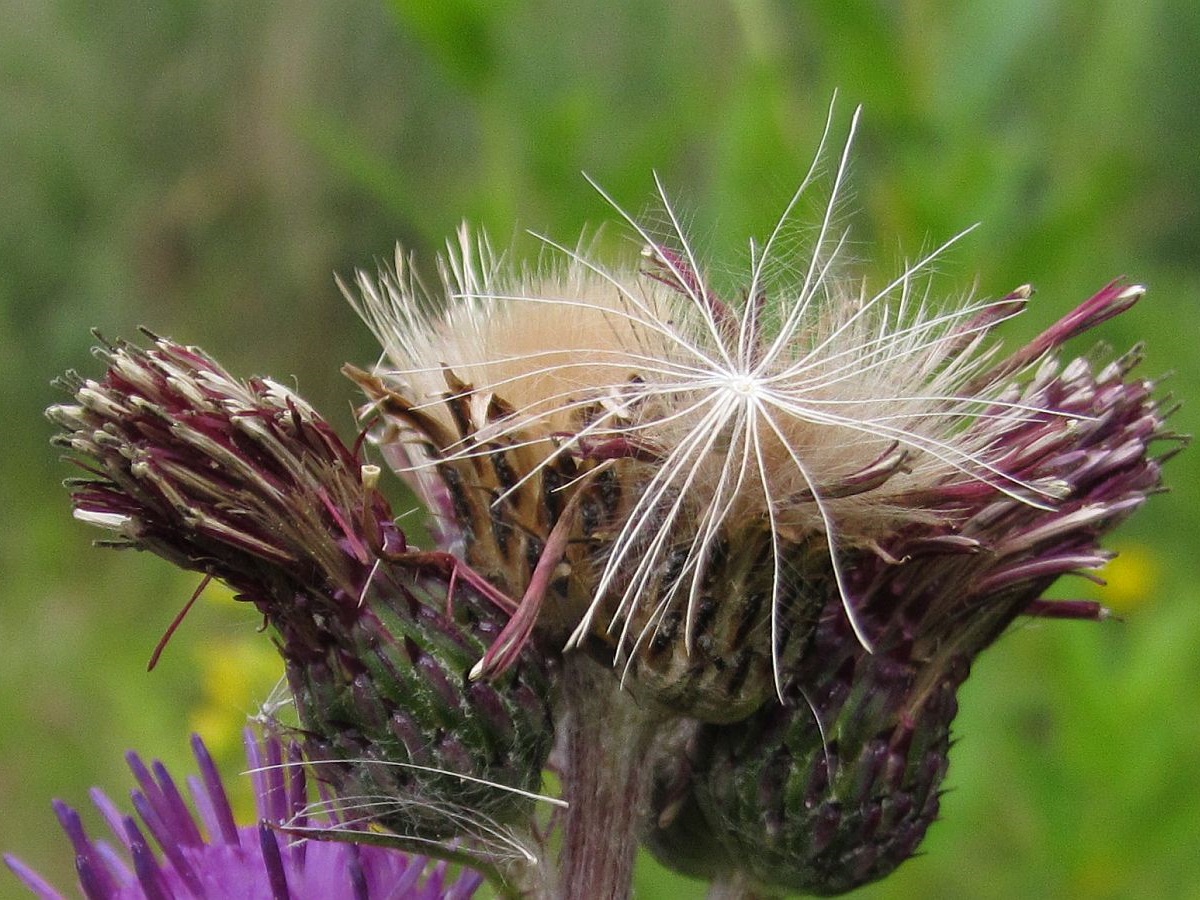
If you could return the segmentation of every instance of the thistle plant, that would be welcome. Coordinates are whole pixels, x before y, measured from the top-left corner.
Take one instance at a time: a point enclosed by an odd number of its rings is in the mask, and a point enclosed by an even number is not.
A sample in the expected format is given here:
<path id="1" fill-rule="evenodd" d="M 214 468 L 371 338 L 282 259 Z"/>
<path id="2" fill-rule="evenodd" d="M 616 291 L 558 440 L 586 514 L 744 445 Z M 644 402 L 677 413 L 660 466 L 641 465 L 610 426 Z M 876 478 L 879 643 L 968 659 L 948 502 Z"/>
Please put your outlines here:
<path id="1" fill-rule="evenodd" d="M 285 662 L 308 761 L 345 811 L 399 844 L 474 862 L 506 892 L 534 897 L 627 897 L 635 849 L 645 844 L 668 866 L 712 880 L 715 895 L 835 894 L 886 875 L 913 854 L 937 813 L 959 690 L 975 658 L 1019 616 L 1104 619 L 1099 603 L 1042 599 L 1057 577 L 1103 566 L 1100 538 L 1160 487 L 1160 465 L 1178 443 L 1152 383 L 1134 378 L 1138 349 L 1107 364 L 1063 359 L 1063 343 L 1133 306 L 1144 289 L 1114 281 L 1016 352 L 1004 353 L 994 329 L 1030 306 L 1027 285 L 999 299 L 934 305 L 922 273 L 955 238 L 876 291 L 846 279 L 839 258 L 847 237 L 833 226 L 851 141 L 835 166 L 829 205 L 802 260 L 785 253 L 793 211 L 816 179 L 823 150 L 770 236 L 750 244 L 746 276 L 730 291 L 715 287 L 660 184 L 670 235 L 662 237 L 613 205 L 644 245 L 639 261 L 608 267 L 586 248 L 543 238 L 555 261 L 521 269 L 464 227 L 440 263 L 440 288 L 427 290 L 402 252 L 393 268 L 342 285 L 385 351 L 376 367 L 344 369 L 365 394 L 362 440 L 345 444 L 305 401 L 269 379 L 236 380 L 201 351 L 152 336 L 149 350 L 120 342 L 100 349 L 108 371 L 98 382 L 67 376 L 72 402 L 50 409 L 61 442 L 90 475 L 71 484 L 77 517 L 113 531 L 112 543 L 146 549 L 228 583 L 266 616 Z M 429 512 L 433 546 L 417 548 L 397 524 L 375 458 L 404 479 Z M 537 794 L 546 769 L 563 785 L 557 806 Z"/>

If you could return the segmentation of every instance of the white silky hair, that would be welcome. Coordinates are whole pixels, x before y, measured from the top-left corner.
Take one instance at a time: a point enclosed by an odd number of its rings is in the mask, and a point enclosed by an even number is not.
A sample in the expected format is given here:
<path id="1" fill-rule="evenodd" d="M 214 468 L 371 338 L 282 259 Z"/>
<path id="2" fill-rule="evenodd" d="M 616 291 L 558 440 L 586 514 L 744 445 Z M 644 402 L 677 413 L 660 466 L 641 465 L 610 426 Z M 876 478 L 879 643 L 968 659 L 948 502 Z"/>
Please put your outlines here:
<path id="1" fill-rule="evenodd" d="M 1036 507 L 1049 507 L 1058 497 L 1058 485 L 1025 483 L 1002 470 L 992 435 L 1021 420 L 1057 413 L 1021 404 L 1012 384 L 986 378 L 999 346 L 984 343 L 993 325 L 1020 312 L 1028 292 L 991 302 L 966 300 L 935 310 L 924 277 L 937 257 L 972 229 L 958 234 L 915 262 L 877 292 L 842 276 L 839 264 L 848 237 L 833 222 L 860 110 L 856 110 L 807 259 L 776 261 L 797 206 L 817 177 L 833 119 L 832 108 L 814 162 L 764 243 L 750 242 L 748 280 L 740 301 L 726 305 L 702 281 L 704 271 L 659 178 L 654 179 L 678 251 L 670 251 L 598 186 L 592 183 L 645 244 L 659 278 L 633 267 L 609 268 L 593 260 L 585 245 L 574 248 L 537 236 L 565 260 L 550 271 L 512 270 L 486 239 L 463 228 L 440 266 L 446 297 L 425 290 L 402 255 L 378 281 L 359 271 L 354 306 L 377 335 L 390 364 L 380 370 L 417 408 L 446 421 L 446 372 L 469 384 L 472 404 L 500 397 L 516 411 L 499 422 L 480 422 L 477 435 L 441 450 L 452 461 L 516 446 L 537 445 L 545 451 L 538 468 L 525 473 L 509 493 L 564 454 L 581 454 L 589 444 L 620 438 L 657 454 L 602 559 L 590 603 L 567 643 L 576 646 L 595 626 L 600 609 L 616 595 L 610 630 L 622 622 L 617 657 L 644 642 L 672 602 L 685 601 L 688 639 L 714 549 L 743 526 L 764 528 L 770 537 L 772 636 L 778 637 L 788 547 L 819 534 L 827 546 L 833 576 L 849 621 L 863 647 L 872 649 L 871 636 L 857 614 L 841 558 L 848 548 L 868 546 L 901 523 L 934 517 L 917 499 L 949 480 L 973 480 Z M 895 469 L 870 490 L 838 492 L 837 484 L 890 458 Z M 666 589 L 650 590 L 682 546 L 684 563 Z M 629 634 L 635 608 L 655 603 L 639 634 Z M 434 463 L 418 449 L 410 453 L 416 468 Z"/>
<path id="2" fill-rule="evenodd" d="M 448 830 L 470 840 L 470 852 L 480 859 L 498 865 L 517 863 L 528 865 L 540 865 L 540 849 L 522 832 L 464 805 L 457 805 L 448 800 L 419 795 L 339 793 L 336 797 L 325 797 L 308 803 L 291 821 L 276 823 L 297 837 L 309 833 L 319 838 L 331 831 L 343 831 L 352 835 L 385 818 L 394 826 L 408 814 L 427 820 L 433 818 L 441 821 Z M 517 795 L 554 807 L 566 807 L 564 800 L 446 770 L 406 763 L 365 759 L 288 761 L 249 769 L 242 774 L 254 774 L 286 769 L 311 770 L 319 776 L 323 765 L 340 768 L 346 765 L 388 766 L 411 771 L 457 778 L 504 793 Z M 428 854 L 436 856 L 439 851 L 456 849 L 456 841 L 397 831 L 395 845 L 408 851 L 425 844 Z M 333 824 L 310 826 L 303 824 L 312 816 L 337 819 Z M 387 833 L 376 831 L 371 836 L 379 843 L 387 843 Z"/>

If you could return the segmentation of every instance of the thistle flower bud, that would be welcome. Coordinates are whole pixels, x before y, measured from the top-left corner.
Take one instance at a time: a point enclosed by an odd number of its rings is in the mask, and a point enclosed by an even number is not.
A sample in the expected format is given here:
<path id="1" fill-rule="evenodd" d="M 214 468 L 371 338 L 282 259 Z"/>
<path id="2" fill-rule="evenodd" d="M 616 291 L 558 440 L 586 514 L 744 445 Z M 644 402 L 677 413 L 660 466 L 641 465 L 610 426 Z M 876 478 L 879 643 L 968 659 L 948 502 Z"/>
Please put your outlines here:
<path id="1" fill-rule="evenodd" d="M 1058 576 L 1098 567 L 1109 558 L 1097 541 L 1159 488 L 1162 458 L 1150 456 L 1151 443 L 1178 440 L 1164 429 L 1164 413 L 1146 381 L 1126 380 L 1141 355 L 1136 350 L 1096 372 L 1083 358 L 1064 364 L 1046 355 L 1028 382 L 1013 385 L 1013 405 L 982 416 L 971 426 L 996 452 L 1006 471 L 1026 484 L 1057 484 L 1058 500 L 1051 508 L 1038 507 L 981 484 L 946 485 L 944 495 L 925 498 L 940 521 L 911 526 L 846 559 L 850 590 L 875 646 L 868 653 L 850 628 L 830 572 L 826 579 L 826 605 L 800 664 L 787 672 L 782 703 L 771 703 L 737 726 L 704 726 L 693 736 L 685 777 L 660 791 L 650 843 L 665 860 L 688 867 L 683 835 L 700 831 L 722 851 L 708 857 L 762 885 L 817 894 L 840 893 L 887 874 L 912 854 L 937 814 L 958 690 L 975 658 L 1019 615 L 1102 618 L 1101 607 L 1081 601 L 1044 601 L 1039 598 Z M 1072 334 L 1128 305 L 1141 291 L 1111 284 L 1017 355 L 1047 354 Z M 682 820 L 676 811 L 688 804 L 701 811 L 708 828 Z M 994 364 L 999 373 L 1016 369 L 1012 358 Z"/>
<path id="2" fill-rule="evenodd" d="M 310 406 L 285 387 L 266 379 L 236 380 L 203 352 L 155 337 L 151 350 L 120 342 L 97 350 L 108 370 L 99 382 L 68 373 L 63 383 L 75 402 L 50 408 L 47 415 L 64 430 L 56 439 L 91 476 L 69 482 L 77 518 L 115 532 L 108 544 L 149 550 L 183 567 L 222 579 L 262 612 L 276 633 L 311 758 L 322 761 L 318 774 L 364 807 L 364 817 L 429 837 L 449 838 L 468 830 L 455 810 L 465 802 L 479 819 L 509 819 L 527 812 L 552 740 L 547 669 L 531 649 L 514 660 L 504 680 L 467 684 L 466 672 L 498 635 L 505 619 L 500 594 L 445 554 L 421 552 L 408 546 L 375 482 L 376 475 Z"/>

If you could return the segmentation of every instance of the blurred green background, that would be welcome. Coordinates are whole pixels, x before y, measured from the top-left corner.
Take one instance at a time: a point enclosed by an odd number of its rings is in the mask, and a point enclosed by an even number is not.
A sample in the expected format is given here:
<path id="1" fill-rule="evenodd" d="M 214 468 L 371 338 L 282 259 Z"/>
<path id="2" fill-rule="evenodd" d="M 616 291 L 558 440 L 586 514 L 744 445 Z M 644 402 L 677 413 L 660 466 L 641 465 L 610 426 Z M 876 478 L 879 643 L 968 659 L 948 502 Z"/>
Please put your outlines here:
<path id="1" fill-rule="evenodd" d="M 843 135 L 854 105 L 866 105 L 844 214 L 863 273 L 881 280 L 909 257 L 981 219 L 983 226 L 941 262 L 934 290 L 995 296 L 1028 281 L 1039 287 L 1032 308 L 1006 335 L 1022 341 L 1117 275 L 1148 283 L 1149 297 L 1100 336 L 1118 348 L 1148 342 L 1147 374 L 1173 373 L 1163 386 L 1188 401 L 1174 424 L 1194 433 L 1200 410 L 1200 10 L 1195 0 L 887 2 L 642 2 L 477 0 L 256 4 L 226 0 L 104 3 L 0 0 L 0 400 L 3 404 L 0 557 L 0 844 L 68 885 L 72 867 L 48 806 L 53 795 L 83 806 L 92 783 L 124 796 L 123 750 L 132 746 L 187 770 L 186 732 L 199 727 L 233 773 L 238 772 L 238 728 L 278 677 L 256 617 L 214 587 L 188 619 L 154 674 L 144 672 L 149 651 L 196 584 L 155 559 L 91 549 L 92 531 L 72 521 L 42 408 L 60 398 L 48 383 L 66 367 L 95 373 L 89 329 L 131 337 L 137 324 L 207 348 L 236 372 L 288 378 L 347 430 L 353 394 L 337 367 L 374 359 L 371 339 L 335 290 L 332 276 L 389 256 L 397 239 L 428 260 L 463 217 L 489 228 L 501 242 L 528 226 L 570 243 L 583 227 L 613 218 L 579 173 L 586 170 L 634 212 L 649 204 L 656 169 L 716 256 L 737 264 L 748 236 L 767 232 L 811 159 L 833 91 L 840 91 L 835 134 Z M 1100 596 L 1123 613 L 1124 623 L 1023 625 L 982 658 L 965 689 L 944 810 L 920 857 L 860 897 L 1200 897 L 1200 608 L 1196 595 L 1200 453 L 1190 452 L 1168 467 L 1171 488 L 1110 542 L 1122 552 L 1102 592 L 1079 579 L 1058 588 L 1062 596 Z M 638 896 L 686 899 L 703 891 L 645 864 Z M 21 896 L 14 878 L 0 872 L 0 896 Z"/>

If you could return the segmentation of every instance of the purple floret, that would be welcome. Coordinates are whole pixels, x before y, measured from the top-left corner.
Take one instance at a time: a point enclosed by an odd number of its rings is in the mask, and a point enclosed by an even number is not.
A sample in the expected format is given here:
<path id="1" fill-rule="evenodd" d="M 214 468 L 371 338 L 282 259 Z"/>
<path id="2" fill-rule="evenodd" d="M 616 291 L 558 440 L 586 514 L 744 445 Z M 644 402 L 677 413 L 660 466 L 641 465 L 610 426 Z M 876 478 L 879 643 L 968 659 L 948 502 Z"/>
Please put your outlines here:
<path id="1" fill-rule="evenodd" d="M 94 788 L 91 795 L 116 842 L 89 838 L 78 813 L 63 801 L 54 801 L 55 812 L 74 849 L 80 890 L 88 900 L 167 900 L 190 898 L 242 898 L 253 900 L 463 900 L 473 895 L 484 879 L 468 870 L 454 878 L 447 865 L 389 848 L 344 842 L 318 841 L 294 836 L 294 829 L 345 827 L 335 814 L 309 815 L 305 771 L 298 752 L 272 737 L 260 738 L 248 729 L 245 747 L 253 781 L 258 822 L 238 827 L 223 784 L 209 752 L 197 735 L 191 739 L 200 774 L 186 780 L 195 812 L 187 804 L 165 766 L 156 761 L 149 767 L 133 752 L 127 757 L 137 785 L 131 795 L 136 816 L 125 814 L 102 792 Z M 18 859 L 5 854 L 4 861 L 33 894 L 45 900 L 63 900 L 64 895 Z"/>

